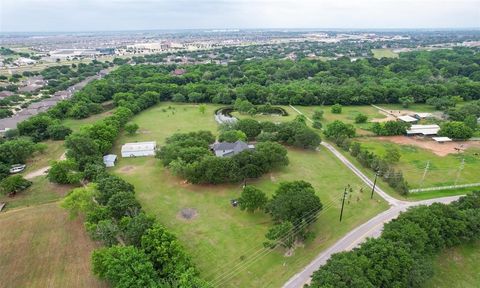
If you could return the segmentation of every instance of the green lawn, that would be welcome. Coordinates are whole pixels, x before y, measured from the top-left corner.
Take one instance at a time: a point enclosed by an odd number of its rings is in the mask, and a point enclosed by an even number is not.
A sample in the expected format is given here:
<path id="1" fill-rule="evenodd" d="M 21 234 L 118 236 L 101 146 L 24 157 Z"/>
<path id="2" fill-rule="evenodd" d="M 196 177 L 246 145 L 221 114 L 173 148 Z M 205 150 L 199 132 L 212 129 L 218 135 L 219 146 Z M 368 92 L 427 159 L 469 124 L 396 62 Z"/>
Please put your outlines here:
<path id="1" fill-rule="evenodd" d="M 34 184 L 26 190 L 19 193 L 13 197 L 3 196 L 5 195 L 0 196 L 0 202 L 7 202 L 6 210 L 23 207 L 33 206 L 37 205 L 51 202 L 59 200 L 71 190 L 73 186 L 67 185 L 60 185 L 49 182 L 45 176 L 40 176 L 31 180 Z"/>
<path id="2" fill-rule="evenodd" d="M 181 179 L 173 176 L 154 157 L 120 159 L 113 172 L 135 185 L 138 199 L 147 212 L 154 214 L 159 220 L 178 236 L 182 244 L 186 246 L 200 270 L 203 277 L 210 281 L 253 258 L 256 251 L 263 249 L 264 234 L 271 225 L 270 218 L 263 213 L 248 214 L 230 206 L 230 200 L 238 197 L 241 191 L 241 184 L 223 185 L 194 185 L 186 183 Z M 281 181 L 305 180 L 313 184 L 323 204 L 331 203 L 332 207 L 325 210 L 313 226 L 316 238 L 304 246 L 297 248 L 293 256 L 284 258 L 282 250 L 275 250 L 255 262 L 224 283 L 219 287 L 279 287 L 290 277 L 296 273 L 319 253 L 344 235 L 351 229 L 367 220 L 387 208 L 387 204 L 379 200 L 370 200 L 367 187 L 330 153 L 322 148 L 319 152 L 289 149 L 290 166 L 273 172 L 249 184 L 261 188 L 270 196 Z M 195 131 L 202 129 L 216 132 L 217 125 L 212 114 L 218 105 L 208 105 L 206 113 L 201 115 L 196 105 L 163 103 L 148 110 L 133 118 L 132 122 L 136 123 L 140 126 L 139 133 L 133 136 L 122 135 L 117 142 L 114 151 L 118 154 L 120 145 L 126 142 L 155 140 L 161 145 L 168 136 L 175 132 Z M 352 184 L 353 192 L 346 207 L 344 222 L 338 223 L 340 202 L 339 198 L 346 184 Z M 188 221 L 181 218 L 178 213 L 184 208 L 194 208 L 198 213 L 196 218 Z M 360 187 L 364 192 L 360 194 Z"/>
<path id="3" fill-rule="evenodd" d="M 331 106 L 296 106 L 294 107 L 303 113 L 311 119 L 315 110 L 324 110 L 324 120 L 321 121 L 324 126 L 330 122 L 337 120 L 347 123 L 352 124 L 356 127 L 357 133 L 359 135 L 374 135 L 371 132 L 366 130 L 370 124 L 368 123 L 359 124 L 355 123 L 355 117 L 359 114 L 364 114 L 368 116 L 367 122 L 373 119 L 381 119 L 387 117 L 377 111 L 379 110 L 371 106 L 367 105 L 368 106 L 342 106 L 342 113 L 338 114 L 331 113 Z"/>
<path id="4" fill-rule="evenodd" d="M 66 211 L 58 206 L 58 202 L 4 212 L 0 213 L 0 226 L 2 230 L 0 234 L 0 263 L 1 287 L 19 287 L 40 288 L 49 287 L 53 288 L 74 287 L 95 288 L 109 286 L 104 282 L 97 279 L 91 271 L 90 258 L 91 253 L 97 245 L 89 239 L 84 227 L 82 219 L 70 220 Z"/>
<path id="5" fill-rule="evenodd" d="M 243 115 L 238 112 L 233 112 L 232 115 L 238 119 L 251 118 L 261 122 L 263 121 L 280 122 L 290 121 L 294 119 L 298 114 L 297 112 L 293 110 L 290 106 L 278 106 L 283 108 L 288 114 L 287 116 L 266 115 L 256 115 L 252 117 L 247 115 Z"/>
<path id="6" fill-rule="evenodd" d="M 64 141 L 58 141 L 48 140 L 41 143 L 48 145 L 44 152 L 36 152 L 31 158 L 27 160 L 25 172 L 22 174 L 26 174 L 28 173 L 50 165 L 51 162 L 59 160 L 63 153 L 65 153 Z"/>
<path id="7" fill-rule="evenodd" d="M 85 125 L 92 124 L 112 114 L 114 110 L 109 110 L 98 114 L 93 115 L 87 118 L 82 119 L 78 119 L 68 118 L 64 120 L 62 124 L 63 124 L 68 127 L 74 131 L 78 131 L 81 127 Z"/>
<path id="8" fill-rule="evenodd" d="M 371 50 L 374 55 L 374 57 L 378 59 L 383 58 L 397 58 L 400 56 L 396 53 L 392 51 L 394 50 L 387 48 L 382 48 L 380 49 L 373 49 Z"/>
<path id="9" fill-rule="evenodd" d="M 426 288 L 469 288 L 480 287 L 480 260 L 480 242 L 465 244 L 458 247 L 452 248 L 445 251 L 436 257 L 436 261 L 434 267 L 434 277 L 427 282 Z"/>

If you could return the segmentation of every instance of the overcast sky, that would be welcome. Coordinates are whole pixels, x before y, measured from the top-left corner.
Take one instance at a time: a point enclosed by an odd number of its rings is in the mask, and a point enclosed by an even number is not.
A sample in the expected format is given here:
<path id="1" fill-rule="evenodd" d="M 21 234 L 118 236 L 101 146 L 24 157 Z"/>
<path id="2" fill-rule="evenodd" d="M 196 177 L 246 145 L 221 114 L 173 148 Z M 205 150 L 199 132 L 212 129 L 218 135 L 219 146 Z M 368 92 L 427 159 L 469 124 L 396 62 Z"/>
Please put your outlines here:
<path id="1" fill-rule="evenodd" d="M 179 29 L 230 28 L 451 28 L 480 27 L 480 0 L 0 0 L 0 32 L 27 31 L 86 31 L 111 30 Z"/>

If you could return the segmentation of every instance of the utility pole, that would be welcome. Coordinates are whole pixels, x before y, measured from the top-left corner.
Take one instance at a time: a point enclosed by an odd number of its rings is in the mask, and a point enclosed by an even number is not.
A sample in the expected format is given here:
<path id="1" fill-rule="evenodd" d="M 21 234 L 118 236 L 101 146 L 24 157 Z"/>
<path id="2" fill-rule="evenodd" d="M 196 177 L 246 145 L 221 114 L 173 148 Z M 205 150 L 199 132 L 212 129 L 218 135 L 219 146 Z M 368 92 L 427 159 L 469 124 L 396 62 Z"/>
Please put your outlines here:
<path id="1" fill-rule="evenodd" d="M 372 189 L 371 195 L 371 199 L 373 199 L 373 197 L 376 185 L 378 174 L 378 172 L 376 172 L 375 175 L 374 183 Z"/>
<path id="2" fill-rule="evenodd" d="M 343 195 L 342 202 L 340 217 L 340 222 L 342 221 L 344 206 L 345 200 L 347 193 L 347 188 L 349 185 L 346 187 L 345 187 Z"/>

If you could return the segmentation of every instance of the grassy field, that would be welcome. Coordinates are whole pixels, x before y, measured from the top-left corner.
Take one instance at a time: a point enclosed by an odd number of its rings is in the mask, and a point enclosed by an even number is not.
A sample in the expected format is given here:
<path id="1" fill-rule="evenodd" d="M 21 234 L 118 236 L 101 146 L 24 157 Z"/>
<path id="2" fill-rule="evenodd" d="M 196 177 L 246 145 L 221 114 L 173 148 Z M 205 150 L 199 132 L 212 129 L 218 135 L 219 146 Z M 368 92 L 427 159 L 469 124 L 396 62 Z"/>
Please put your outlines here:
<path id="1" fill-rule="evenodd" d="M 411 188 L 432 187 L 441 186 L 454 185 L 458 176 L 457 184 L 461 184 L 476 183 L 480 181 L 479 171 L 480 169 L 480 157 L 475 155 L 475 153 L 480 153 L 480 148 L 471 148 L 467 149 L 461 154 L 450 154 L 446 156 L 439 156 L 425 149 L 408 145 L 399 145 L 394 143 L 382 141 L 374 138 L 361 138 L 357 139 L 364 147 L 378 155 L 383 156 L 388 147 L 397 147 L 401 153 L 400 161 L 393 166 L 402 170 Z M 422 180 L 427 162 L 430 162 L 428 171 L 422 182 Z M 463 159 L 465 159 L 464 169 L 458 174 Z"/>
<path id="2" fill-rule="evenodd" d="M 50 165 L 51 162 L 54 161 L 59 160 L 63 153 L 65 153 L 64 141 L 58 141 L 49 140 L 41 143 L 47 144 L 47 148 L 42 153 L 36 152 L 33 157 L 29 158 L 26 163 L 27 166 L 23 175 L 28 173 Z"/>
<path id="3" fill-rule="evenodd" d="M 6 211 L 14 208 L 34 206 L 37 205 L 57 201 L 69 192 L 73 187 L 69 185 L 60 185 L 51 183 L 44 176 L 40 176 L 31 180 L 34 184 L 26 190 L 19 193 L 15 196 L 11 197 L 0 195 L 0 202 L 7 202 Z"/>
<path id="4" fill-rule="evenodd" d="M 330 122 L 337 120 L 347 123 L 352 124 L 356 127 L 357 133 L 359 135 L 373 135 L 373 133 L 369 131 L 365 130 L 370 124 L 366 123 L 359 124 L 355 123 L 355 117 L 359 114 L 363 114 L 368 116 L 367 122 L 373 119 L 381 119 L 387 117 L 377 111 L 379 110 L 371 106 L 343 106 L 341 114 L 335 114 L 331 112 L 331 106 L 296 106 L 294 107 L 303 113 L 311 119 L 314 111 L 319 110 L 324 110 L 324 117 L 323 121 L 321 121 L 324 126 Z"/>
<path id="5" fill-rule="evenodd" d="M 100 120 L 106 117 L 111 115 L 113 112 L 113 110 L 109 110 L 98 114 L 96 114 L 84 119 L 75 119 L 69 118 L 64 120 L 62 124 L 68 127 L 74 131 L 78 131 L 82 126 L 95 123 L 95 122 Z"/>
<path id="6" fill-rule="evenodd" d="M 81 219 L 73 221 L 69 219 L 67 213 L 55 203 L 4 212 L 0 213 L 0 226 L 3 230 L 0 234 L 0 263 L 1 287 L 28 287 L 32 288 L 55 287 L 109 287 L 99 280 L 91 274 L 90 259 L 90 254 L 96 245 L 86 235 Z"/>
<path id="7" fill-rule="evenodd" d="M 270 218 L 263 213 L 248 214 L 230 206 L 230 200 L 238 198 L 241 191 L 240 184 L 230 185 L 193 185 L 185 183 L 182 179 L 173 176 L 154 158 L 121 158 L 113 171 L 135 185 L 138 198 L 144 208 L 175 233 L 187 248 L 200 270 L 203 277 L 210 281 L 254 257 L 254 252 L 263 248 L 264 234 L 271 225 Z M 271 173 L 249 184 L 261 188 L 270 196 L 281 181 L 298 180 L 302 179 L 312 183 L 323 203 L 333 205 L 319 216 L 319 220 L 312 226 L 317 238 L 297 249 L 292 257 L 284 257 L 282 250 L 275 250 L 238 273 L 220 287 L 278 287 L 305 265 L 318 253 L 340 238 L 352 228 L 364 222 L 388 207 L 383 201 L 370 200 L 366 187 L 330 153 L 323 149 L 317 152 L 293 149 L 289 149 L 289 158 L 291 163 L 288 167 Z M 139 133 L 133 136 L 122 135 L 118 141 L 114 152 L 118 153 L 120 145 L 127 142 L 155 140 L 161 145 L 168 136 L 175 132 L 195 131 L 202 129 L 216 132 L 217 125 L 212 115 L 217 105 L 208 105 L 206 113 L 202 115 L 195 105 L 182 105 L 165 103 L 152 108 L 135 117 L 132 121 L 140 126 Z M 346 207 L 345 217 L 343 223 L 338 223 L 340 196 L 346 184 L 353 185 L 353 192 Z M 194 208 L 198 214 L 193 220 L 185 220 L 179 214 L 183 208 Z M 360 187 L 366 192 L 360 193 Z"/>
<path id="8" fill-rule="evenodd" d="M 440 254 L 436 259 L 434 270 L 435 274 L 433 278 L 429 280 L 425 286 L 427 288 L 471 288 L 480 287 L 480 266 L 477 264 L 480 263 L 480 242 L 476 242 L 449 249 Z"/>
<path id="9" fill-rule="evenodd" d="M 374 55 L 374 57 L 378 59 L 383 58 L 397 58 L 400 56 L 396 53 L 392 51 L 394 50 L 387 48 L 382 48 L 380 49 L 373 49 L 371 50 Z"/>

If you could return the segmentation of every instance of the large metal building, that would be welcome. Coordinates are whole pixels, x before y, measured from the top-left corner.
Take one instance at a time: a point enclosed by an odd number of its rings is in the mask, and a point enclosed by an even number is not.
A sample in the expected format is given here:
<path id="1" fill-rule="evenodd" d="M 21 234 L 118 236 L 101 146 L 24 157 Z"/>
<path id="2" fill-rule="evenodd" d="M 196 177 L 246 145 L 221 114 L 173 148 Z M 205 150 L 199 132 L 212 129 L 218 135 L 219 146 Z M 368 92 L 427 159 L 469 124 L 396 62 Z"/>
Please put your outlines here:
<path id="1" fill-rule="evenodd" d="M 127 157 L 153 156 L 155 153 L 156 146 L 157 146 L 155 141 L 150 141 L 152 142 L 143 142 L 127 143 L 122 146 L 121 151 L 122 157 L 126 158 Z"/>

